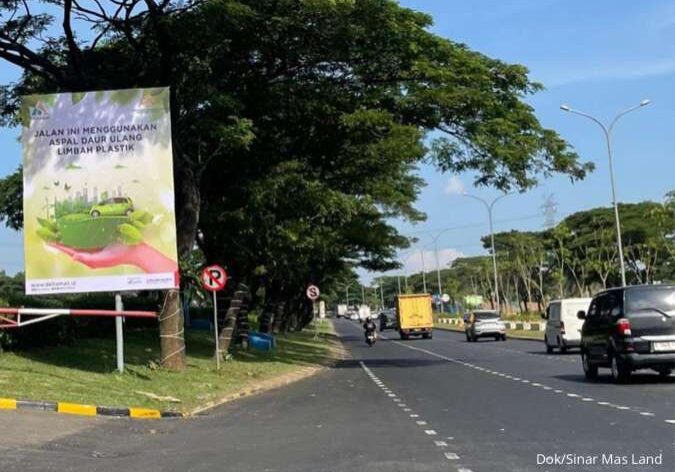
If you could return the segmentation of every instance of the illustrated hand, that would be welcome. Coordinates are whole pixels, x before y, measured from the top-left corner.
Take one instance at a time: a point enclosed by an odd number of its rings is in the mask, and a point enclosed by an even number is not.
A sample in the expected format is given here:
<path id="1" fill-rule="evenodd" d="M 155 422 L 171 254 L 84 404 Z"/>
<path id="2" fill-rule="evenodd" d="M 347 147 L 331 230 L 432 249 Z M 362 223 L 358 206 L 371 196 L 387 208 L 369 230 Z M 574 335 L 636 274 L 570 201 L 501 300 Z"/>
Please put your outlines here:
<path id="1" fill-rule="evenodd" d="M 147 273 L 164 273 L 175 272 L 178 270 L 177 263 L 165 256 L 154 248 L 144 243 L 131 246 L 120 244 L 114 244 L 99 250 L 92 251 L 77 249 L 57 243 L 49 243 L 50 246 L 70 256 L 73 260 L 81 263 L 92 269 L 97 269 L 115 267 L 121 265 L 129 265 L 137 267 Z"/>

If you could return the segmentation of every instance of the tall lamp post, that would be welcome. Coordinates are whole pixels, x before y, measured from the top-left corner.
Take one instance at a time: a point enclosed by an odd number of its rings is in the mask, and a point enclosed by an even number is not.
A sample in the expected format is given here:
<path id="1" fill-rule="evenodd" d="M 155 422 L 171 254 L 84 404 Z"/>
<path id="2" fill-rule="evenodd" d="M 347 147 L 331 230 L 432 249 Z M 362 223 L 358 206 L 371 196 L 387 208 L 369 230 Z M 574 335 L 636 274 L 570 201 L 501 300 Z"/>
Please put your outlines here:
<path id="1" fill-rule="evenodd" d="M 514 193 L 508 193 L 501 195 L 490 202 L 487 201 L 480 197 L 463 192 L 465 193 L 461 194 L 465 197 L 474 199 L 481 202 L 486 208 L 488 212 L 491 243 L 491 247 L 494 277 L 495 299 L 495 307 L 498 313 L 500 309 L 499 291 L 495 244 L 494 241 L 493 216 L 493 208 L 496 202 Z"/>
<path id="2" fill-rule="evenodd" d="M 454 228 L 449 228 L 437 232 L 434 236 L 434 233 L 429 231 L 421 231 L 417 233 L 428 235 L 432 239 L 434 247 L 434 251 L 436 266 L 437 283 L 439 300 L 438 304 L 442 313 L 444 310 L 444 303 L 442 300 L 442 296 L 443 292 L 442 287 L 440 269 L 440 264 L 438 246 L 438 241 L 440 237 L 448 231 L 450 231 Z M 422 251 L 422 261 L 424 267 L 424 256 Z M 424 282 L 426 286 L 426 278 L 423 278 Z M 425 270 L 423 267 L 423 275 Z"/>
<path id="3" fill-rule="evenodd" d="M 420 248 L 420 253 L 422 265 L 422 272 L 423 292 L 427 294 L 426 276 L 426 272 L 424 254 L 424 247 Z"/>
<path id="4" fill-rule="evenodd" d="M 613 127 L 620 118 L 625 115 L 649 104 L 650 100 L 646 99 L 641 101 L 638 105 L 633 106 L 619 113 L 607 126 L 591 115 L 574 109 L 566 105 L 561 105 L 560 108 L 564 111 L 582 116 L 591 120 L 600 126 L 603 130 L 606 141 L 608 155 L 610 178 L 615 220 L 618 250 L 619 254 L 621 275 L 622 286 L 626 286 L 626 279 L 623 252 L 618 204 L 616 196 L 613 165 L 611 141 Z"/>

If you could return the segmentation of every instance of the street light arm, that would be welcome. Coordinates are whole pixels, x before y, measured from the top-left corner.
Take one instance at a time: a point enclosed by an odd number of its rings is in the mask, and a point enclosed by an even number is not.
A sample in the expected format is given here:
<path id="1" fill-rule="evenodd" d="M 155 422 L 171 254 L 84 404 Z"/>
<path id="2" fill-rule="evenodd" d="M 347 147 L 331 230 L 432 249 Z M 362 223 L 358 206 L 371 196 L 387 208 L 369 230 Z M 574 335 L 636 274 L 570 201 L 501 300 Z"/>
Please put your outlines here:
<path id="1" fill-rule="evenodd" d="M 518 192 L 508 192 L 497 197 L 492 201 L 490 205 L 490 210 L 493 206 L 494 208 L 495 203 L 504 198 L 508 196 L 513 195 Z"/>
<path id="2" fill-rule="evenodd" d="M 568 107 L 565 111 L 585 117 L 591 120 L 600 126 L 603 130 L 606 135 L 609 136 L 609 130 L 603 123 L 593 116 L 587 113 L 573 109 L 569 108 Z"/>
<path id="3" fill-rule="evenodd" d="M 614 126 L 619 119 L 625 115 L 629 113 L 645 106 L 651 103 L 647 100 L 643 100 L 640 104 L 636 105 L 633 106 L 621 112 L 613 119 L 608 128 L 608 131 L 610 134 Z"/>
<path id="4" fill-rule="evenodd" d="M 489 212 L 490 208 L 490 204 L 487 201 L 480 197 L 464 192 L 462 196 L 476 200 L 482 203 L 488 210 Z"/>

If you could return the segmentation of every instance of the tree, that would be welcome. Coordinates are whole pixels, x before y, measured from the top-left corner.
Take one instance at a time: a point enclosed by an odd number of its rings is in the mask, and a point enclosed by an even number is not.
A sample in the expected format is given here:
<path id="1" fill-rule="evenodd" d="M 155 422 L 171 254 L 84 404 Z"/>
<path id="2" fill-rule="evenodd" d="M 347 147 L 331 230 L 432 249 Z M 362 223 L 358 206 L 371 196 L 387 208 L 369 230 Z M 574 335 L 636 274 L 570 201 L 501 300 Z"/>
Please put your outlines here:
<path id="1" fill-rule="evenodd" d="M 431 18 L 387 0 L 297 2 L 293 0 L 144 0 L 99 1 L 93 8 L 73 0 L 50 1 L 58 8 L 61 28 L 54 27 L 56 16 L 48 12 L 32 12 L 27 2 L 15 0 L 0 5 L 0 57 L 24 71 L 21 81 L 5 89 L 4 119 L 16 124 L 21 94 L 163 85 L 170 85 L 179 255 L 183 259 L 192 251 L 198 228 L 202 235 L 197 241 L 208 260 L 227 264 L 239 281 L 253 280 L 270 301 L 284 301 L 289 310 L 301 308 L 306 281 L 327 282 L 353 264 L 377 270 L 394 267 L 395 249 L 408 243 L 387 221 L 398 216 L 415 221 L 423 217 L 413 206 L 421 183 L 413 174 L 414 166 L 429 156 L 442 171 L 476 170 L 476 183 L 506 189 L 531 187 L 539 177 L 557 172 L 581 179 L 593 166 L 579 163 L 577 156 L 555 132 L 542 127 L 523 98 L 541 88 L 529 80 L 524 66 L 504 64 L 430 32 Z M 183 367 L 180 303 L 177 292 L 168 293 L 160 324 L 163 357 L 170 368 Z M 444 135 L 427 150 L 424 146 L 426 134 L 437 129 Z M 90 28 L 92 35 L 76 35 Z"/>

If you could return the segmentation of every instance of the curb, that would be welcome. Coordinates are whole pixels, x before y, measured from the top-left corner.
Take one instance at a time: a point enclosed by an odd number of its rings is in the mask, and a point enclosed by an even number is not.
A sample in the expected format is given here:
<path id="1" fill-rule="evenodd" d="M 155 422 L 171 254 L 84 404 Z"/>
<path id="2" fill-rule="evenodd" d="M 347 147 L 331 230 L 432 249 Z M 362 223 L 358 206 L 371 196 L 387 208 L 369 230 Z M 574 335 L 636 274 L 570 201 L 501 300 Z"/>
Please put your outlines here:
<path id="1" fill-rule="evenodd" d="M 335 367 L 342 360 L 347 359 L 348 353 L 341 341 L 340 337 L 337 333 L 327 335 L 335 344 L 330 348 L 336 356 L 333 360 L 329 361 L 327 365 L 319 366 L 306 366 L 277 378 L 268 379 L 267 381 L 263 381 L 260 385 L 227 395 L 219 399 L 211 401 L 204 405 L 198 407 L 185 414 L 186 417 L 203 416 L 207 415 L 208 411 L 222 405 L 239 399 L 274 390 L 317 375 Z"/>
<path id="2" fill-rule="evenodd" d="M 538 342 L 543 342 L 543 339 L 538 339 L 533 337 L 518 335 L 507 334 L 509 339 L 513 339 L 529 341 Z M 434 326 L 434 329 L 438 329 L 447 331 L 458 332 L 464 332 L 463 328 L 448 327 Z"/>
<path id="3" fill-rule="evenodd" d="M 304 379 L 308 378 L 335 366 L 340 360 L 346 358 L 346 351 L 338 335 L 328 335 L 336 341 L 339 346 L 334 346 L 330 349 L 340 357 L 332 361 L 326 366 L 304 367 L 277 378 L 273 378 L 263 381 L 260 385 L 230 394 L 218 400 L 207 403 L 186 413 L 169 410 L 165 411 L 147 408 L 129 407 L 113 407 L 61 402 L 20 400 L 0 397 L 0 410 L 36 410 L 52 412 L 60 414 L 93 417 L 123 418 L 127 417 L 138 420 L 188 418 L 194 416 L 205 416 L 205 412 L 223 404 L 239 399 L 279 388 Z"/>
<path id="4" fill-rule="evenodd" d="M 61 414 L 94 417 L 94 416 L 105 417 L 127 417 L 135 419 L 154 419 L 177 418 L 183 418 L 188 416 L 180 412 L 172 411 L 163 411 L 155 409 L 127 407 L 114 407 L 98 406 L 64 402 L 37 401 L 21 400 L 6 398 L 0 398 L 0 410 L 36 410 L 53 412 Z"/>
<path id="5" fill-rule="evenodd" d="M 227 395 L 217 400 L 211 401 L 206 404 L 196 408 L 185 414 L 184 417 L 206 416 L 210 410 L 227 403 L 243 398 L 270 391 L 306 379 L 326 370 L 326 367 L 306 367 L 299 371 L 288 374 L 282 378 L 270 380 L 269 382 L 259 386 L 247 389 Z"/>

